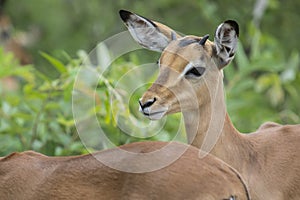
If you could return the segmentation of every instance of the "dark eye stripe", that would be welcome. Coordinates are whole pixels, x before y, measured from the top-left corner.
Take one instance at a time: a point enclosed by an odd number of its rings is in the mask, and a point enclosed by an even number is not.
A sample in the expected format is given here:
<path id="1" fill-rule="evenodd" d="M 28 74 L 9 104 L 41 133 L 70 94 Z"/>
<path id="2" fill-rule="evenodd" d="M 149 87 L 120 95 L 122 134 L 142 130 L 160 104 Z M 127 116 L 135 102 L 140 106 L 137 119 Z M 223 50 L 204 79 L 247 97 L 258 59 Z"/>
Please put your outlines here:
<path id="1" fill-rule="evenodd" d="M 186 72 L 185 76 L 192 77 L 198 77 L 202 76 L 205 71 L 205 68 L 203 67 L 193 67 L 188 71 Z"/>

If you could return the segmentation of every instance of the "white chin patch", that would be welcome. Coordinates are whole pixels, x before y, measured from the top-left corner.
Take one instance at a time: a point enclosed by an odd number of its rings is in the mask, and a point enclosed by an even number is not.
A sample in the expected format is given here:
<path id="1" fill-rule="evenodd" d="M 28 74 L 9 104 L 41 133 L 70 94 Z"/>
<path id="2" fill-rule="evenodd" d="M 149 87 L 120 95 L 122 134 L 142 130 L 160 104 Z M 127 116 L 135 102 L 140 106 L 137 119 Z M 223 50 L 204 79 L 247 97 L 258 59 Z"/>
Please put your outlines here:
<path id="1" fill-rule="evenodd" d="M 151 110 L 151 108 L 145 108 L 144 110 L 140 109 L 140 110 L 144 115 L 145 116 L 151 120 L 158 120 L 164 117 L 167 112 L 168 109 L 166 108 L 161 108 L 157 110 Z"/>
<path id="2" fill-rule="evenodd" d="M 161 112 L 148 115 L 148 118 L 151 120 L 158 120 L 164 117 L 164 116 L 166 112 L 165 110 L 165 112 Z"/>

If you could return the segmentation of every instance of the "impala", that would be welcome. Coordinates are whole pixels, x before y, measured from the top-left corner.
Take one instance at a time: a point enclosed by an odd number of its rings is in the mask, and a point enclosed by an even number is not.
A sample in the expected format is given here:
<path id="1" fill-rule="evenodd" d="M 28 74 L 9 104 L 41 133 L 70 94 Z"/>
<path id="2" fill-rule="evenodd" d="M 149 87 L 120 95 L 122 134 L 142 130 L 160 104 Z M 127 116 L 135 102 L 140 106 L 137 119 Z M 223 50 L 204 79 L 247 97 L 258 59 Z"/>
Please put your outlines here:
<path id="1" fill-rule="evenodd" d="M 12 52 L 12 53 L 16 59 L 20 62 L 21 65 L 25 65 L 30 64 L 32 63 L 32 59 L 31 57 L 25 50 L 21 43 L 16 38 L 12 36 L 12 25 L 9 16 L 8 16 L 3 13 L 1 13 L 1 8 L 0 10 L 0 44 L 3 48 L 5 52 Z"/>
<path id="2" fill-rule="evenodd" d="M 87 155 L 68 157 L 49 157 L 35 152 L 29 151 L 21 153 L 14 153 L 6 157 L 0 159 L 0 200 L 41 200 L 45 199 L 62 200 L 80 200 L 84 199 L 89 200 L 133 199 L 140 200 L 146 199 L 171 200 L 177 199 L 226 200 L 250 200 L 249 194 L 247 188 L 239 174 L 232 168 L 223 162 L 213 156 L 209 155 L 202 159 L 198 158 L 199 149 L 179 143 L 153 142 L 140 142 L 121 146 L 121 150 L 131 153 L 124 154 L 117 148 L 107 150 Z M 135 173 L 125 172 L 145 167 L 154 164 L 164 163 L 166 159 L 175 155 L 184 149 L 184 153 L 172 164 L 163 168 L 145 173 Z M 125 171 L 120 171 L 109 167 L 103 164 L 99 160 L 109 160 L 108 165 L 122 167 Z M 163 148 L 169 144 L 169 148 Z"/>
<path id="3" fill-rule="evenodd" d="M 9 16 L 4 13 L 4 7 L 7 1 L 8 0 L 0 0 L 0 46 L 3 48 L 4 52 L 10 52 L 13 54 L 14 58 L 18 60 L 19 61 L 21 65 L 26 65 L 32 63 L 32 61 L 31 57 L 25 50 L 18 40 L 14 37 L 12 35 L 13 33 L 11 21 Z M 3 85 L 2 87 L 4 91 L 8 91 L 15 90 L 17 89 L 19 84 L 17 79 L 14 77 L 5 77 L 0 80 L 0 86 Z"/>
<path id="4" fill-rule="evenodd" d="M 159 61 L 159 74 L 157 79 L 140 100 L 140 110 L 143 114 L 151 119 L 159 119 L 168 114 L 182 112 L 184 118 L 188 142 L 206 152 L 209 152 L 234 167 L 244 178 L 250 189 L 250 193 L 253 199 L 272 200 L 300 200 L 300 125 L 288 125 L 284 126 L 273 123 L 267 123 L 254 133 L 248 134 L 241 134 L 233 125 L 227 113 L 225 104 L 222 77 L 222 69 L 231 62 L 236 52 L 239 32 L 239 26 L 235 21 L 229 20 L 219 25 L 216 30 L 214 42 L 208 41 L 208 35 L 203 37 L 191 36 L 181 36 L 169 27 L 127 11 L 121 10 L 120 15 L 132 36 L 139 44 L 151 50 L 162 52 Z"/>

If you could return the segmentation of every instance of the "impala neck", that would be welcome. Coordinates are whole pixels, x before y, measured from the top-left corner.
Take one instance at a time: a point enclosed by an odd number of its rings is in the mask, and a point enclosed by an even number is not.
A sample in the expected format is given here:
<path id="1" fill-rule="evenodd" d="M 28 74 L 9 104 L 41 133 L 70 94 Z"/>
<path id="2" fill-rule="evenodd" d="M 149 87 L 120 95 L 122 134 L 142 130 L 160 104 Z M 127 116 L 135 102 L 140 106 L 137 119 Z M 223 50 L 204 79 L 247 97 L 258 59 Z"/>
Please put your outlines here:
<path id="1" fill-rule="evenodd" d="M 187 135 L 188 143 L 199 148 L 204 152 L 210 153 L 218 157 L 229 164 L 233 166 L 238 170 L 243 170 L 240 161 L 249 158 L 252 153 L 251 146 L 247 140 L 244 135 L 240 134 L 236 128 L 234 127 L 226 110 L 225 100 L 224 99 L 223 84 L 216 89 L 216 95 L 207 103 L 205 105 L 199 106 L 199 110 L 191 110 L 183 113 Z"/>

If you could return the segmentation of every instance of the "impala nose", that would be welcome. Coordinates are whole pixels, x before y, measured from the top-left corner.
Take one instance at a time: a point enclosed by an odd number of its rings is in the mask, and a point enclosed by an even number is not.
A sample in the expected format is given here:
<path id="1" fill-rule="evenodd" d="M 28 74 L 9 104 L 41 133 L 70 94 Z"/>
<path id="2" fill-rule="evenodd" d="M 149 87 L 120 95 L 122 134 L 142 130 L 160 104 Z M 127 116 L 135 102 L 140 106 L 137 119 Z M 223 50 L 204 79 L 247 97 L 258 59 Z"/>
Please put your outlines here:
<path id="1" fill-rule="evenodd" d="M 144 110 L 154 104 L 157 99 L 155 97 L 152 99 L 150 99 L 143 103 L 140 98 L 140 101 L 139 99 L 140 111 L 143 112 L 144 112 Z"/>

